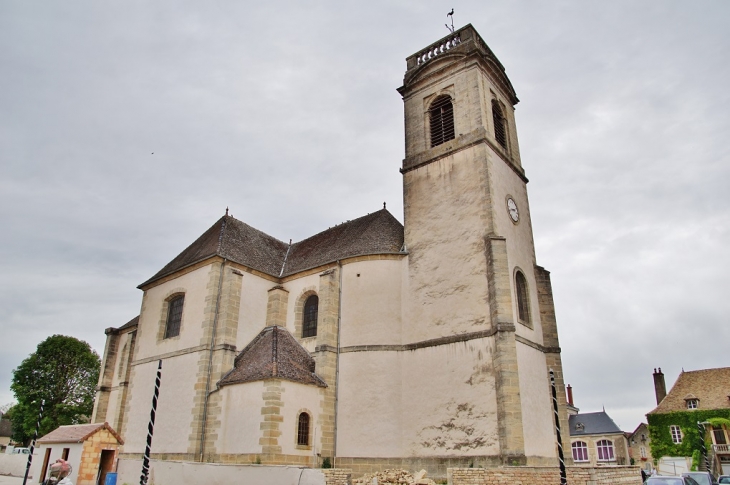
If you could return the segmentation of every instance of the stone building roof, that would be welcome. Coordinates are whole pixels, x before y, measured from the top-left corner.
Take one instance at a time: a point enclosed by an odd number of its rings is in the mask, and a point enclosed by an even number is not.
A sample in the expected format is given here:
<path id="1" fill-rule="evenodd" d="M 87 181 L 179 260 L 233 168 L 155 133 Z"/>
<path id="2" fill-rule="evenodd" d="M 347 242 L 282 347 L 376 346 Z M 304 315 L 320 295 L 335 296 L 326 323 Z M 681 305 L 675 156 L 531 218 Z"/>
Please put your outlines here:
<path id="1" fill-rule="evenodd" d="M 228 385 L 274 378 L 278 378 L 306 384 L 327 387 L 326 383 L 314 372 L 315 363 L 309 352 L 297 342 L 295 338 L 283 327 L 275 326 L 270 326 L 263 329 L 241 352 L 235 359 L 233 369 L 223 376 L 218 383 L 219 387 Z"/>
<path id="2" fill-rule="evenodd" d="M 569 420 L 570 436 L 605 434 L 623 433 L 620 429 L 605 411 L 600 412 L 588 413 L 583 413 L 569 416 Z"/>
<path id="3" fill-rule="evenodd" d="M 647 414 L 661 414 L 671 412 L 688 410 L 686 399 L 698 399 L 698 409 L 730 409 L 730 367 L 691 371 L 682 371 L 671 389 L 658 406 Z"/>
<path id="4" fill-rule="evenodd" d="M 105 429 L 109 431 L 117 440 L 120 444 L 124 443 L 120 436 L 106 423 L 100 423 L 76 425 L 71 425 L 61 426 L 49 433 L 38 439 L 38 443 L 81 443 L 100 430 Z"/>
<path id="5" fill-rule="evenodd" d="M 371 214 L 343 223 L 304 240 L 290 245 L 266 234 L 228 215 L 222 217 L 195 241 L 153 276 L 138 287 L 141 288 L 159 279 L 214 256 L 219 256 L 275 277 L 286 276 L 348 257 L 371 254 L 398 253 L 402 249 L 404 239 L 403 226 L 385 208 Z"/>

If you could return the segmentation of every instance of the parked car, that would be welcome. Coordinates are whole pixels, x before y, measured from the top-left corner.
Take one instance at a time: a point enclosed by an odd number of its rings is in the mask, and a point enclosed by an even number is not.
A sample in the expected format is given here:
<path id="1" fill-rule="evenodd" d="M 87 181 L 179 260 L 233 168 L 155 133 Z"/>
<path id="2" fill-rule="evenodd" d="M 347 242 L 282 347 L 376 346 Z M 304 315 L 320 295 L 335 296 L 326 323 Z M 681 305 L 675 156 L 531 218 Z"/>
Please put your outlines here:
<path id="1" fill-rule="evenodd" d="M 23 447 L 16 447 L 12 450 L 12 454 L 30 454 L 30 452 L 29 448 Z"/>
<path id="2" fill-rule="evenodd" d="M 730 484 L 730 475 L 720 475 L 722 476 L 718 477 L 718 483 L 721 484 Z"/>
<path id="3" fill-rule="evenodd" d="M 665 476 L 650 476 L 644 483 L 644 485 L 699 485 L 693 478 L 689 477 Z"/>
<path id="4" fill-rule="evenodd" d="M 708 472 L 686 472 L 681 474 L 684 477 L 690 477 L 692 478 L 701 485 L 717 485 L 718 483 L 712 474 Z"/>

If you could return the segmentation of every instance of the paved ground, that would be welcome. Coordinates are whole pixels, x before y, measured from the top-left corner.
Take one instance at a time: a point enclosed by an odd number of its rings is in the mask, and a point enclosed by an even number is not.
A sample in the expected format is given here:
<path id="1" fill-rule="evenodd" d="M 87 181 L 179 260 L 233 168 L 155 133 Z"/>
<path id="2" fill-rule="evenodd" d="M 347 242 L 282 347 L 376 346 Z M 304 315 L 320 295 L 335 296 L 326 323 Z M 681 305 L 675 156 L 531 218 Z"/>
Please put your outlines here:
<path id="1" fill-rule="evenodd" d="M 16 477 L 4 475 L 0 475 L 0 485 L 22 485 L 23 481 L 23 477 Z M 27 482 L 27 485 L 35 484 L 30 477 Z"/>

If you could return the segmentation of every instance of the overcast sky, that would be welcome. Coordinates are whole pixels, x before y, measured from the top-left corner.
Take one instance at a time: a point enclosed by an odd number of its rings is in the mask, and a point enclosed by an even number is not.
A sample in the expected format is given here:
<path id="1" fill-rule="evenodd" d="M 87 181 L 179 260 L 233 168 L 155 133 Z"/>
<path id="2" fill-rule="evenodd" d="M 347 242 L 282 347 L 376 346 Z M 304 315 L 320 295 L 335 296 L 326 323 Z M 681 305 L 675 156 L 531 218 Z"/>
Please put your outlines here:
<path id="1" fill-rule="evenodd" d="M 449 3 L 419 0 L 283 2 L 185 1 L 33 2 L 3 0 L 0 7 L 0 406 L 14 399 L 9 389 L 12 371 L 47 336 L 57 333 L 83 338 L 102 355 L 106 328 L 123 324 L 139 313 L 142 293 L 137 288 L 216 221 L 229 205 L 232 215 L 282 240 L 300 240 L 338 223 L 378 210 L 383 204 L 402 221 L 403 106 L 399 93 L 406 57 L 445 35 L 446 13 L 453 7 L 456 28 L 472 23 L 504 65 L 520 99 L 516 114 L 522 160 L 527 176 L 538 263 L 551 271 L 566 380 L 582 413 L 605 409 L 624 430 L 633 430 L 655 405 L 651 370 L 662 366 L 670 387 L 681 370 L 729 366 L 730 162 L 730 1 L 457 1 Z"/>

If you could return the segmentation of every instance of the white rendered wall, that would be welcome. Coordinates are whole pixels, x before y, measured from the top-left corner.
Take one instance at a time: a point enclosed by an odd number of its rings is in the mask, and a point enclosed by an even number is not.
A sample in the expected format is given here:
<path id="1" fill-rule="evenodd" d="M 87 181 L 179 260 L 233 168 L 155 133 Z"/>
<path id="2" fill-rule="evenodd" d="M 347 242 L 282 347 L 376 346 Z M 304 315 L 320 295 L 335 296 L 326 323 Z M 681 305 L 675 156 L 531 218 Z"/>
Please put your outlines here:
<path id="1" fill-rule="evenodd" d="M 516 345 L 522 409 L 523 429 L 526 456 L 547 457 L 556 457 L 556 438 L 554 432 L 554 415 L 552 405 L 552 398 L 546 363 L 545 354 L 540 351 L 519 342 Z"/>
<path id="2" fill-rule="evenodd" d="M 83 448 L 83 443 L 49 443 L 47 444 L 39 443 L 34 451 L 30 474 L 33 478 L 28 480 L 28 484 L 35 483 L 39 483 L 42 475 L 42 470 L 46 449 L 51 448 L 51 452 L 47 467 L 62 457 L 64 447 L 69 449 L 68 461 L 72 468 L 72 473 L 68 476 L 72 482 L 76 484 Z M 46 474 L 46 479 L 50 476 L 47 469 Z M 25 471 L 25 467 L 23 467 L 23 476 Z"/>
<path id="3" fill-rule="evenodd" d="M 340 375 L 337 440 L 337 455 L 348 457 L 398 457 L 403 456 L 400 439 L 402 432 L 401 352 L 347 352 L 340 354 Z"/>
<path id="4" fill-rule="evenodd" d="M 498 436 L 497 415 L 493 361 L 493 342 L 492 337 L 404 352 L 402 356 L 403 380 L 402 401 L 403 451 L 405 456 L 450 456 L 495 455 L 500 453 Z"/>
<path id="5" fill-rule="evenodd" d="M 244 273 L 242 280 L 241 297 L 236 342 L 237 352 L 239 352 L 266 326 L 266 319 L 268 296 L 268 290 L 277 285 L 276 283 L 249 273 Z"/>
<path id="6" fill-rule="evenodd" d="M 200 353 L 196 352 L 172 357 L 163 360 L 161 381 L 153 440 L 154 453 L 188 453 L 188 441 L 191 430 L 192 410 L 194 405 L 195 387 L 199 371 L 198 364 Z M 144 452 L 158 362 L 157 360 L 133 366 L 132 388 L 129 394 L 130 406 L 126 422 L 124 440 L 124 453 L 140 453 Z"/>
<path id="7" fill-rule="evenodd" d="M 473 149 L 461 151 L 404 174 L 406 241 L 409 257 L 408 305 L 403 334 L 404 341 L 412 342 L 483 330 L 490 328 L 484 238 L 487 233 L 488 209 L 486 163 Z"/>
<path id="8" fill-rule="evenodd" d="M 281 413 L 283 419 L 279 428 L 281 434 L 278 439 L 283 454 L 295 455 L 312 456 L 314 452 L 321 450 L 321 431 L 318 426 L 320 410 L 320 404 L 322 400 L 322 388 L 311 385 L 306 385 L 290 381 L 282 380 L 282 399 L 284 403 Z M 315 449 L 311 450 L 297 448 L 297 435 L 298 417 L 301 411 L 309 412 L 310 416 L 310 441 Z"/>
<path id="9" fill-rule="evenodd" d="M 138 326 L 135 360 L 142 359 L 193 347 L 199 346 L 203 335 L 202 324 L 205 318 L 204 311 L 207 304 L 206 299 L 212 265 L 205 266 L 149 289 L 145 293 Z M 164 325 L 167 315 L 162 315 L 163 301 L 176 292 L 184 293 L 185 297 L 180 332 L 179 336 L 156 341 L 161 324 Z"/>
<path id="10" fill-rule="evenodd" d="M 263 402 L 262 396 L 264 391 L 263 381 L 259 381 L 226 386 L 217 391 L 221 394 L 221 415 L 220 419 L 223 424 L 218 431 L 218 438 L 216 444 L 216 452 L 223 454 L 236 454 L 261 453 L 261 446 L 258 441 L 261 436 L 260 423 L 262 422 L 261 409 Z"/>
<path id="11" fill-rule="evenodd" d="M 355 262 L 343 266 L 342 285 L 340 343 L 342 347 L 357 345 L 388 344 L 401 344 L 402 282 L 406 260 L 399 260 L 379 260 Z"/>

